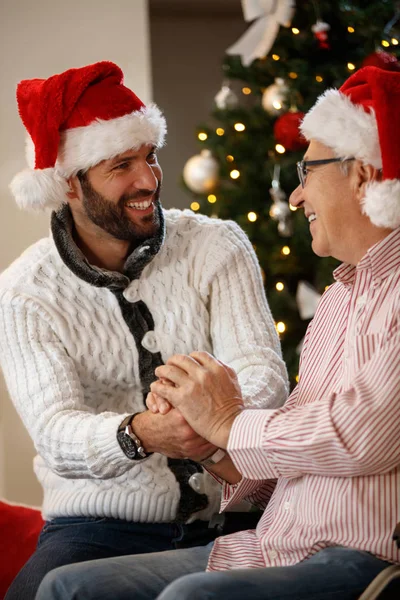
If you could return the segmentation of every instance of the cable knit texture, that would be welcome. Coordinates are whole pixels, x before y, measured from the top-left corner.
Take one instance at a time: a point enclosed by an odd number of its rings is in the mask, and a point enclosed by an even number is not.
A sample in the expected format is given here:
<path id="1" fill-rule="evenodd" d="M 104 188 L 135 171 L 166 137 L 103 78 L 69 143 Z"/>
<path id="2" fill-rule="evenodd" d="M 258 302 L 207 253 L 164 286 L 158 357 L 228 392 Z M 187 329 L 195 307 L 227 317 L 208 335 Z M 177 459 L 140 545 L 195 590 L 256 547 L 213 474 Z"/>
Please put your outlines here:
<path id="1" fill-rule="evenodd" d="M 43 513 L 47 519 L 59 516 L 103 516 L 141 522 L 168 522 L 176 519 L 180 497 L 180 487 L 164 456 L 156 453 L 142 461 L 132 461 L 124 455 L 116 439 L 116 431 L 123 418 L 130 413 L 144 410 L 138 348 L 121 310 L 116 293 L 107 288 L 90 284 L 69 269 L 61 258 L 53 237 L 36 242 L 0 276 L 0 358 L 10 395 L 34 442 L 38 454 L 34 461 L 35 472 L 44 489 Z M 164 211 L 166 235 L 162 246 L 136 279 L 126 278 L 123 296 L 131 304 L 143 302 L 151 312 L 155 328 L 144 335 L 142 345 L 148 352 L 160 354 L 164 362 L 173 354 L 205 349 L 231 365 L 237 371 L 246 403 L 256 408 L 279 407 L 287 397 L 287 376 L 273 322 L 263 290 L 258 263 L 249 240 L 237 224 L 213 219 L 186 211 Z M 219 484 L 206 474 L 209 507 L 191 517 L 207 519 L 219 508 Z"/>

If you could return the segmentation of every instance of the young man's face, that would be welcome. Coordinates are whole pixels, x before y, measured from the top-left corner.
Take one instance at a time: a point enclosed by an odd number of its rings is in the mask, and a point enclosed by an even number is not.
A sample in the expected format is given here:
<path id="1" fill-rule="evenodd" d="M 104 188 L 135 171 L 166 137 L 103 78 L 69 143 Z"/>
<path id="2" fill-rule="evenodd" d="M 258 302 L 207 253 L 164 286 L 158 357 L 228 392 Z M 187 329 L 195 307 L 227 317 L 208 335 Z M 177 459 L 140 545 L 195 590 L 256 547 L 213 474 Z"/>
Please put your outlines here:
<path id="1" fill-rule="evenodd" d="M 354 191 L 352 177 L 343 173 L 339 162 L 322 165 L 309 166 L 304 188 L 299 185 L 291 196 L 290 201 L 292 205 L 304 208 L 305 215 L 310 223 L 310 230 L 312 237 L 312 248 L 317 255 L 322 257 L 331 256 L 344 261 L 349 261 L 349 250 L 354 240 L 355 228 L 366 219 L 361 213 L 359 200 Z M 334 158 L 333 150 L 318 142 L 312 140 L 303 160 L 314 160 Z M 349 170 L 353 163 L 349 161 Z"/>
<path id="2" fill-rule="evenodd" d="M 81 186 L 83 195 L 82 202 L 82 209 L 89 220 L 116 239 L 140 243 L 156 234 L 160 226 L 158 211 L 156 209 L 159 203 L 162 178 L 162 171 L 159 165 L 154 147 L 150 145 L 143 145 L 137 150 L 131 150 L 123 153 L 112 159 L 104 161 L 92 168 L 87 173 L 78 176 Z"/>

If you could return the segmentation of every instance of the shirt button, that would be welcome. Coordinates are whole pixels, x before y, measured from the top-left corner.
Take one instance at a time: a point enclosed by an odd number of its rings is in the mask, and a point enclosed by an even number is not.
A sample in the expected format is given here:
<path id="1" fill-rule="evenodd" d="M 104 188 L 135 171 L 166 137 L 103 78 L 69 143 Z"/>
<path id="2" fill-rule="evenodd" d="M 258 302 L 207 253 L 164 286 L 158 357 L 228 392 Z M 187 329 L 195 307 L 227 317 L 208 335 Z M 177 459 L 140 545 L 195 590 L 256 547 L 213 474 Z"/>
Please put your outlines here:
<path id="1" fill-rule="evenodd" d="M 268 553 L 268 554 L 271 559 L 275 559 L 279 556 L 278 555 L 277 551 L 273 550 L 270 550 Z"/>
<path id="2" fill-rule="evenodd" d="M 124 290 L 123 295 L 125 299 L 132 303 L 140 300 L 139 293 L 139 280 L 133 280 L 128 287 Z"/>
<path id="3" fill-rule="evenodd" d="M 156 335 L 154 331 L 150 331 L 146 333 L 142 339 L 141 343 L 142 347 L 152 353 L 155 353 L 160 351 Z"/>

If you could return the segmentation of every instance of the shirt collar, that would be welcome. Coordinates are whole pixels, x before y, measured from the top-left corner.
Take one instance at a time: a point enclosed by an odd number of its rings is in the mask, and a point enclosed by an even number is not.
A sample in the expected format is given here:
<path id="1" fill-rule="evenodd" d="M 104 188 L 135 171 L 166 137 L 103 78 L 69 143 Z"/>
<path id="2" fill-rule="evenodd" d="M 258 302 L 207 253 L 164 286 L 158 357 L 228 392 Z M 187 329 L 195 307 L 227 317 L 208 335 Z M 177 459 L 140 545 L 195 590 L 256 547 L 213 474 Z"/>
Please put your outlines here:
<path id="1" fill-rule="evenodd" d="M 342 263 L 333 273 L 334 279 L 346 285 L 353 283 L 357 273 L 363 270 L 371 270 L 372 274 L 372 281 L 379 282 L 390 275 L 392 271 L 397 270 L 400 266 L 400 228 L 397 228 L 383 239 L 371 247 L 356 266 L 345 263 Z"/>

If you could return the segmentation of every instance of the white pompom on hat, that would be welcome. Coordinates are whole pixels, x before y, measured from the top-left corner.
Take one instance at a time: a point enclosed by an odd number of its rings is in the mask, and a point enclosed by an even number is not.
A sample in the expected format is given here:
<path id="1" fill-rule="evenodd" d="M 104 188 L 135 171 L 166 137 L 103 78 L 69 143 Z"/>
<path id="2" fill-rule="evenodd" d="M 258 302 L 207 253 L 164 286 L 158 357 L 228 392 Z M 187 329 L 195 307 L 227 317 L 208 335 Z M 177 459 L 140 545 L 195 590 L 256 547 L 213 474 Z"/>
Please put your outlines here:
<path id="1" fill-rule="evenodd" d="M 363 203 L 363 211 L 375 226 L 394 229 L 400 227 L 400 72 L 387 71 L 376 67 L 368 66 L 351 75 L 339 90 L 331 89 L 320 96 L 315 104 L 306 115 L 301 125 L 301 131 L 307 140 L 316 140 L 331 148 L 338 157 L 347 158 L 353 157 L 382 170 L 382 181 L 373 182 L 368 185 Z"/>
<path id="2" fill-rule="evenodd" d="M 67 200 L 66 194 L 69 188 L 67 179 L 81 170 L 86 170 L 105 160 L 131 149 L 137 149 L 144 144 L 151 144 L 158 148 L 163 145 L 166 132 L 166 124 L 164 116 L 156 105 L 145 106 L 135 94 L 123 85 L 123 74 L 120 68 L 111 62 L 103 61 L 85 67 L 69 70 L 46 79 L 21 80 L 17 88 L 17 99 L 20 116 L 29 134 L 26 151 L 29 168 L 17 174 L 10 183 L 10 188 L 20 208 L 41 210 L 46 208 L 57 209 Z"/>

